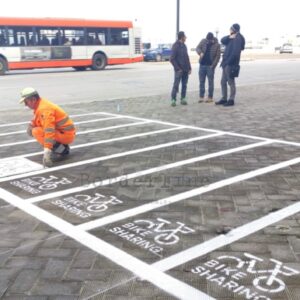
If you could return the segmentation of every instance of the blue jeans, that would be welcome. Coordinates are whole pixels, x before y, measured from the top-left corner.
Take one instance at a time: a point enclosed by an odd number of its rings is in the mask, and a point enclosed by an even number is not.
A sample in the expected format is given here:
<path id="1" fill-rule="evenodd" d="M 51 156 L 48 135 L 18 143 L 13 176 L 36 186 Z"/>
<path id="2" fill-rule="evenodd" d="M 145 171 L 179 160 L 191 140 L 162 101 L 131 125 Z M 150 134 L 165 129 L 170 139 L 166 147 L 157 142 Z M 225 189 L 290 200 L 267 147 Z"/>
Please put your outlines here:
<path id="1" fill-rule="evenodd" d="M 176 96 L 178 92 L 180 81 L 181 83 L 181 99 L 185 98 L 186 96 L 187 85 L 188 81 L 189 73 L 186 71 L 176 71 L 174 77 L 174 81 L 172 90 L 171 94 L 171 98 L 176 100 Z"/>
<path id="2" fill-rule="evenodd" d="M 214 70 L 211 66 L 205 65 L 201 65 L 200 63 L 199 74 L 199 79 L 200 83 L 199 90 L 200 91 L 199 94 L 200 97 L 204 97 L 205 93 L 205 86 L 206 76 L 208 79 L 208 97 L 213 98 L 214 86 Z"/>

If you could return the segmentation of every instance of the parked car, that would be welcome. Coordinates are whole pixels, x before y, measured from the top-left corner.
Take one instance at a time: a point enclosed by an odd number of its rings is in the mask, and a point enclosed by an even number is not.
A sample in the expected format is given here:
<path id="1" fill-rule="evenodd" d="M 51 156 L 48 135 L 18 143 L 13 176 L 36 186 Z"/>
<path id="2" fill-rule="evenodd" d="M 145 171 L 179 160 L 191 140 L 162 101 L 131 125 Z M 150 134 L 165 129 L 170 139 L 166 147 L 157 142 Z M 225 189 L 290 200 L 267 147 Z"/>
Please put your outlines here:
<path id="1" fill-rule="evenodd" d="M 292 44 L 286 43 L 287 44 L 283 44 L 279 51 L 281 53 L 279 54 L 286 53 L 293 53 L 293 48 Z"/>
<path id="2" fill-rule="evenodd" d="M 157 62 L 161 61 L 165 61 L 170 59 L 171 53 L 171 46 L 164 46 L 153 49 L 145 50 L 143 54 L 144 58 L 144 61 L 157 61 Z"/>
<path id="3" fill-rule="evenodd" d="M 225 51 L 226 46 L 224 44 L 220 44 L 220 49 L 222 55 Z"/>

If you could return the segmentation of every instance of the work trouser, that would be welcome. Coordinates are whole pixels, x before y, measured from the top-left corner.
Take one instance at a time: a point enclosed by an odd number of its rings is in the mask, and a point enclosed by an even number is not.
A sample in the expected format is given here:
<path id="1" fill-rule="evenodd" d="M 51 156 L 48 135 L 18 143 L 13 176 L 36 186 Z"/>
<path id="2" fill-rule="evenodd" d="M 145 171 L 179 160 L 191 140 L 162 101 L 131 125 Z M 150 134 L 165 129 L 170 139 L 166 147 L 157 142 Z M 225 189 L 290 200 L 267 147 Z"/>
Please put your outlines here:
<path id="1" fill-rule="evenodd" d="M 235 99 L 236 91 L 235 79 L 230 77 L 230 66 L 226 65 L 223 69 L 221 82 L 222 94 L 222 99 L 227 100 L 233 100 Z M 227 82 L 230 88 L 230 95 L 228 99 L 227 98 Z"/>
<path id="2" fill-rule="evenodd" d="M 63 144 L 70 144 L 74 141 L 75 137 L 75 130 L 70 131 L 66 132 L 63 133 L 57 130 L 55 132 L 55 136 L 54 138 L 56 142 Z M 35 139 L 44 147 L 44 132 L 43 128 L 39 127 L 34 127 L 32 130 L 32 134 Z"/>

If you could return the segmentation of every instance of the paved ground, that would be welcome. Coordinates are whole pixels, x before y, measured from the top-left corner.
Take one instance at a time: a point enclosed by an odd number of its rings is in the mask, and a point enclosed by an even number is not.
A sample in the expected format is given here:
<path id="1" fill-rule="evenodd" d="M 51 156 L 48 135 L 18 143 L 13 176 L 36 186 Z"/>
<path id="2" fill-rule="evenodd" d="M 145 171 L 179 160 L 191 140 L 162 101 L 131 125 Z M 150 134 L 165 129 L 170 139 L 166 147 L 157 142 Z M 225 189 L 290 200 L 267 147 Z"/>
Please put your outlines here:
<path id="1" fill-rule="evenodd" d="M 237 106 L 230 108 L 219 107 L 211 104 L 198 104 L 196 92 L 189 93 L 189 105 L 170 108 L 168 95 L 65 106 L 74 117 L 79 133 L 70 158 L 51 169 L 41 170 L 41 149 L 22 133 L 25 124 L 11 124 L 29 120 L 29 113 L 23 110 L 1 112 L 0 137 L 1 168 L 0 189 L 0 295 L 1 299 L 194 299 L 285 299 L 300 300 L 300 169 L 299 80 L 279 83 L 244 86 L 238 89 Z M 27 167 L 28 174 L 15 175 L 16 169 Z"/>

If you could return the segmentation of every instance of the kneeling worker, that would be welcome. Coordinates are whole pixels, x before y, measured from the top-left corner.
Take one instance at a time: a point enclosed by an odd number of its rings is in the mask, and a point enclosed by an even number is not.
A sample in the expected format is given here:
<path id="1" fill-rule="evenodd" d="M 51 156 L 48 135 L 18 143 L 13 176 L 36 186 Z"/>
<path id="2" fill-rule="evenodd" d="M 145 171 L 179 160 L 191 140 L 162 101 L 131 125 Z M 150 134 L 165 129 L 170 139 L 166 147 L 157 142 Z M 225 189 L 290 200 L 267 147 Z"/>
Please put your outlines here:
<path id="1" fill-rule="evenodd" d="M 69 144 L 70 144 L 74 141 L 76 132 L 73 122 L 68 116 L 63 109 L 51 102 L 45 99 L 40 97 L 38 93 L 35 89 L 29 87 L 21 90 L 21 98 L 19 102 L 25 104 L 26 106 L 34 111 L 34 118 L 28 126 L 27 133 L 32 136 L 44 147 L 43 165 L 47 167 L 51 167 L 54 161 L 63 158 L 69 154 L 70 150 Z"/>

